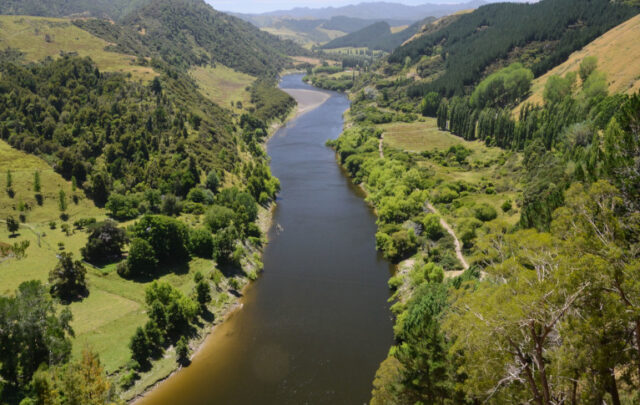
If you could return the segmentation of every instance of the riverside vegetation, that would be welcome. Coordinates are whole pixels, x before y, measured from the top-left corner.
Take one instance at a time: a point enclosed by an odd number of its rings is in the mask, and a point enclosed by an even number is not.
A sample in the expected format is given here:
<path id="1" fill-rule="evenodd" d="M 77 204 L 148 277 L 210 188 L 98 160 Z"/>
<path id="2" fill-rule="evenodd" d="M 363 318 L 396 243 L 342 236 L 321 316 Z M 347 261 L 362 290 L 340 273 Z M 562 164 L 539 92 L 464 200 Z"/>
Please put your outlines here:
<path id="1" fill-rule="evenodd" d="M 637 1 L 580 0 L 544 0 L 533 4 L 494 4 L 436 21 L 425 20 L 411 40 L 398 47 L 397 36 L 383 44 L 340 43 L 353 47 L 333 51 L 338 65 L 305 66 L 314 85 L 350 93 L 353 102 L 342 137 L 330 143 L 350 177 L 364 188 L 378 215 L 377 247 L 389 260 L 400 263 L 391 281 L 396 342 L 374 380 L 372 404 L 464 403 L 637 403 L 640 399 L 640 260 L 638 246 L 640 238 L 640 94 L 611 93 L 607 74 L 615 74 L 593 54 L 579 58 L 571 54 L 639 13 Z M 191 342 L 228 310 L 240 289 L 261 270 L 259 251 L 264 239 L 258 223 L 279 189 L 261 144 L 268 135 L 270 123 L 284 119 L 296 102 L 275 87 L 277 72 L 292 66 L 289 56 L 312 56 L 310 51 L 266 33 L 195 0 L 146 0 L 131 2 L 53 2 L 46 10 L 35 2 L 4 2 L 2 13 L 41 15 L 46 17 L 2 16 L 0 20 L 0 167 L 4 188 L 0 201 L 3 228 L 0 234 L 0 396 L 5 403 L 118 403 L 131 398 L 190 359 Z M 532 82 L 570 58 L 576 69 L 547 75 L 537 91 L 539 104 L 531 104 Z M 81 12 L 113 20 L 49 18 Z M 388 50 L 389 55 L 357 45 Z M 355 30 L 349 40 L 363 39 Z"/>
<path id="2" fill-rule="evenodd" d="M 111 14 L 118 22 L 95 19 L 71 20 L 3 15 L 0 25 L 0 144 L 3 185 L 0 207 L 3 225 L 0 258 L 0 348 L 0 395 L 2 403 L 116 403 L 136 395 L 180 365 L 187 365 L 194 343 L 231 308 L 246 283 L 262 269 L 259 253 L 265 238 L 257 217 L 265 215 L 280 185 L 270 172 L 263 145 L 272 122 L 283 120 L 296 102 L 275 87 L 277 71 L 289 66 L 289 55 L 308 55 L 305 50 L 263 32 L 235 18 L 216 12 L 202 1 L 153 1 L 136 3 L 126 15 Z M 4 13 L 65 14 L 64 8 L 22 10 L 31 3 L 3 5 Z M 74 6 L 101 16 L 109 5 L 79 3 Z M 32 40 L 9 34 L 18 25 Z M 226 97 L 206 92 L 227 86 Z M 221 39 L 219 29 L 229 35 Z M 76 43 L 61 39 L 75 37 Z M 87 54 L 100 55 L 94 61 Z"/>
<path id="3" fill-rule="evenodd" d="M 503 4 L 486 6 L 461 16 L 436 32 L 428 30 L 355 78 L 351 91 L 352 104 L 345 133 L 330 145 L 336 149 L 337 157 L 354 181 L 364 188 L 378 215 L 377 246 L 388 259 L 399 262 L 397 274 L 389 281 L 393 294 L 396 342 L 377 372 L 373 393 L 372 404 L 455 403 L 599 403 L 630 404 L 639 401 L 640 330 L 637 312 L 640 226 L 638 211 L 640 136 L 640 94 L 610 94 L 607 79 L 596 57 L 583 57 L 575 71 L 546 79 L 542 104 L 520 104 L 529 96 L 532 80 L 596 37 L 639 11 L 624 4 L 544 0 L 532 5 Z M 560 31 L 544 34 L 530 16 L 570 21 L 572 13 L 582 13 L 581 26 L 569 36 L 555 25 Z M 454 241 L 439 221 L 450 224 L 462 245 L 468 269 L 454 255 Z M 539 34 L 525 39 L 527 29 Z"/>

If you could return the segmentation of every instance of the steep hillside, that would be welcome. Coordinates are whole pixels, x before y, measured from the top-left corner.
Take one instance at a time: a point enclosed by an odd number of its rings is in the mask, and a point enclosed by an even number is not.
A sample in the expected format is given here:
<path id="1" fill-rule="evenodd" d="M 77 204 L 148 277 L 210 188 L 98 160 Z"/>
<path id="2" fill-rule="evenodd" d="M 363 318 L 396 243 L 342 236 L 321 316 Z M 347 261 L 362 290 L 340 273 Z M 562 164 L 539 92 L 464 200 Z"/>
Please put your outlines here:
<path id="1" fill-rule="evenodd" d="M 341 16 L 335 16 L 323 24 L 323 28 L 333 30 L 342 31 L 348 33 L 352 33 L 360 30 L 374 23 L 379 21 L 360 18 Z M 415 20 L 381 19 L 380 21 L 384 21 L 392 27 L 398 27 L 410 25 Z"/>
<path id="2" fill-rule="evenodd" d="M 155 0 L 123 19 L 123 25 L 135 28 L 140 34 L 140 39 L 145 45 L 159 54 L 165 61 L 177 66 L 203 65 L 213 63 L 221 63 L 228 67 L 253 75 L 269 74 L 274 75 L 288 63 L 288 55 L 307 53 L 304 49 L 289 41 L 283 41 L 240 19 L 216 11 L 201 0 Z"/>
<path id="3" fill-rule="evenodd" d="M 359 48 L 365 47 L 374 50 L 380 50 L 390 52 L 401 45 L 421 30 L 423 26 L 433 21 L 432 16 L 427 19 L 417 22 L 406 28 L 399 31 L 394 32 L 387 22 L 378 22 L 353 33 L 347 35 L 333 40 L 322 47 L 325 49 L 332 49 L 348 47 Z"/>
<path id="4" fill-rule="evenodd" d="M 388 60 L 393 64 L 418 63 L 424 57 L 440 55 L 443 64 L 439 75 L 432 77 L 433 71 L 427 69 L 425 77 L 429 80 L 411 87 L 409 91 L 412 96 L 419 96 L 434 90 L 444 95 L 462 94 L 486 74 L 515 60 L 519 60 L 532 70 L 536 76 L 543 74 L 566 59 L 569 55 L 613 27 L 637 14 L 638 9 L 619 3 L 613 3 L 607 0 L 543 0 L 537 3 L 527 4 L 501 3 L 484 6 L 469 14 L 464 15 L 447 27 L 412 41 L 395 51 Z"/>
<path id="5" fill-rule="evenodd" d="M 598 70 L 607 74 L 609 93 L 626 93 L 631 94 L 640 91 L 640 44 L 638 40 L 640 36 L 640 15 L 627 21 L 612 29 L 586 46 L 582 49 L 571 54 L 567 61 L 556 67 L 534 81 L 532 85 L 532 94 L 525 102 L 541 104 L 545 85 L 550 76 L 555 75 L 563 76 L 569 72 L 577 72 L 581 63 L 586 57 L 593 56 L 598 57 Z"/>
<path id="6" fill-rule="evenodd" d="M 151 0 L 49 0 L 45 2 L 40 0 L 4 0 L 0 5 L 0 14 L 11 15 L 24 15 L 54 17 L 63 17 L 82 14 L 97 17 L 104 17 L 116 19 L 120 18 L 137 8 L 149 2 Z"/>
<path id="7" fill-rule="evenodd" d="M 347 35 L 336 39 L 324 45 L 323 48 L 328 49 L 332 49 L 348 47 L 362 47 L 373 48 L 379 39 L 392 35 L 390 26 L 385 22 L 378 22 L 353 33 Z"/>
<path id="8" fill-rule="evenodd" d="M 152 68 L 138 64 L 132 53 L 122 53 L 105 50 L 110 43 L 100 38 L 96 37 L 72 24 L 70 21 L 62 19 L 18 16 L 0 16 L 0 49 L 13 48 L 24 54 L 24 58 L 29 61 L 38 61 L 48 57 L 57 57 L 62 53 L 74 53 L 82 57 L 89 56 L 103 72 L 119 72 L 132 75 L 133 79 L 147 81 L 158 75 Z"/>

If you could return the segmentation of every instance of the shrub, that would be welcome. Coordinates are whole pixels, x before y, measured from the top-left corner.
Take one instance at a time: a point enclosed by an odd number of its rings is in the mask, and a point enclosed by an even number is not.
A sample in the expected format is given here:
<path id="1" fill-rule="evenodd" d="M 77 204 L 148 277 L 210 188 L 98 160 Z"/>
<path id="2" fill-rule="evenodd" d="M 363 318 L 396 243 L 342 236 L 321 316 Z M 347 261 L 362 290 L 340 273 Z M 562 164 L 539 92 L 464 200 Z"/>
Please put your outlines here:
<path id="1" fill-rule="evenodd" d="M 16 234 L 19 229 L 19 222 L 12 216 L 8 216 L 6 220 L 6 225 L 8 230 L 12 237 Z"/>
<path id="2" fill-rule="evenodd" d="M 87 295 L 88 291 L 85 278 L 86 274 L 86 270 L 80 261 L 74 261 L 72 254 L 63 252 L 59 254 L 59 261 L 49 274 L 50 291 L 51 295 L 66 301 L 72 301 Z"/>
<path id="3" fill-rule="evenodd" d="M 216 193 L 220 184 L 220 181 L 215 171 L 212 171 L 208 173 L 205 183 L 206 188 L 211 191 L 211 192 Z"/>
<path id="4" fill-rule="evenodd" d="M 233 263 L 232 255 L 235 251 L 235 244 L 238 237 L 238 233 L 235 227 L 232 225 L 219 231 L 214 238 L 214 247 L 213 254 L 214 258 L 217 262 L 222 264 L 227 263 Z"/>
<path id="5" fill-rule="evenodd" d="M 152 248 L 158 263 L 175 262 L 186 261 L 189 257 L 189 252 L 188 248 L 189 240 L 189 228 L 182 222 L 173 218 L 161 215 L 144 215 L 131 229 L 131 234 L 136 238 L 140 238 L 145 240 L 150 244 Z"/>
<path id="6" fill-rule="evenodd" d="M 509 199 L 505 201 L 501 206 L 502 211 L 506 213 L 507 212 L 511 211 L 513 205 L 512 200 Z"/>
<path id="7" fill-rule="evenodd" d="M 444 279 L 444 271 L 442 267 L 437 265 L 432 262 L 430 262 L 423 265 L 416 265 L 409 274 L 411 284 L 415 287 L 425 282 L 436 283 L 441 283 Z"/>
<path id="8" fill-rule="evenodd" d="M 136 361 L 141 367 L 147 367 L 149 364 L 149 357 L 151 353 L 148 340 L 143 328 L 139 326 L 130 341 L 129 345 L 132 355 L 132 359 Z"/>
<path id="9" fill-rule="evenodd" d="M 128 195 L 127 196 L 113 192 L 109 197 L 105 206 L 105 208 L 109 211 L 109 215 L 113 218 L 119 220 L 127 220 L 135 218 L 140 214 L 138 209 L 139 201 L 134 196 Z"/>
<path id="10" fill-rule="evenodd" d="M 458 198 L 459 195 L 458 192 L 454 190 L 447 186 L 440 186 L 433 191 L 431 196 L 434 203 L 450 203 L 454 200 Z"/>
<path id="11" fill-rule="evenodd" d="M 168 194 L 163 197 L 162 202 L 162 206 L 161 211 L 166 215 L 170 216 L 179 215 L 182 210 L 182 205 L 176 196 L 171 194 Z"/>
<path id="12" fill-rule="evenodd" d="M 123 247 L 127 240 L 126 232 L 122 229 L 117 227 L 115 222 L 109 220 L 96 225 L 90 234 L 86 245 L 81 249 L 81 253 L 84 259 L 91 263 L 105 263 L 121 256 Z M 81 223 L 76 226 L 82 226 Z"/>
<path id="13" fill-rule="evenodd" d="M 224 279 L 225 278 L 223 273 L 218 269 L 214 269 L 210 274 L 210 278 L 213 282 L 215 286 L 219 286 L 220 284 Z"/>
<path id="14" fill-rule="evenodd" d="M 213 205 L 206 211 L 205 222 L 206 224 L 212 232 L 216 232 L 230 225 L 235 218 L 235 213 L 229 208 L 223 206 L 217 205 Z"/>
<path id="15" fill-rule="evenodd" d="M 211 301 L 211 292 L 209 284 L 205 280 L 201 280 L 196 283 L 196 287 L 195 289 L 197 302 L 200 304 L 201 309 L 205 309 L 207 304 Z"/>
<path id="16" fill-rule="evenodd" d="M 497 213 L 495 208 L 485 203 L 482 203 L 477 205 L 474 209 L 474 216 L 479 220 L 485 222 L 493 220 L 497 217 Z"/>
<path id="17" fill-rule="evenodd" d="M 458 234 L 460 239 L 466 248 L 470 247 L 473 240 L 476 236 L 476 229 L 481 226 L 482 226 L 482 222 L 474 218 L 466 218 L 460 222 Z"/>
<path id="18" fill-rule="evenodd" d="M 134 238 L 131 242 L 129 249 L 129 254 L 127 260 L 127 271 L 125 275 L 127 277 L 134 277 L 148 275 L 154 272 L 155 269 L 158 264 L 153 247 L 147 240 L 140 238 Z"/>
<path id="19" fill-rule="evenodd" d="M 435 241 L 441 238 L 444 234 L 444 230 L 440 223 L 440 218 L 435 214 L 426 214 L 421 221 L 424 228 L 424 234 L 430 239 Z"/>
<path id="20" fill-rule="evenodd" d="M 189 359 L 190 351 L 186 337 L 182 336 L 177 343 L 176 348 L 177 362 L 181 364 L 185 364 L 189 363 Z"/>
<path id="21" fill-rule="evenodd" d="M 122 389 L 126 390 L 131 387 L 135 384 L 135 381 L 139 379 L 139 376 L 137 372 L 133 370 L 130 370 L 122 376 L 119 382 Z"/>
<path id="22" fill-rule="evenodd" d="M 209 205 L 213 204 L 214 200 L 214 194 L 209 190 L 197 187 L 190 190 L 187 196 L 187 200 L 194 202 Z"/>
<path id="23" fill-rule="evenodd" d="M 198 257 L 207 258 L 212 258 L 213 254 L 214 242 L 213 236 L 209 230 L 204 228 L 198 228 L 190 231 L 189 238 L 189 251 L 194 255 Z"/>

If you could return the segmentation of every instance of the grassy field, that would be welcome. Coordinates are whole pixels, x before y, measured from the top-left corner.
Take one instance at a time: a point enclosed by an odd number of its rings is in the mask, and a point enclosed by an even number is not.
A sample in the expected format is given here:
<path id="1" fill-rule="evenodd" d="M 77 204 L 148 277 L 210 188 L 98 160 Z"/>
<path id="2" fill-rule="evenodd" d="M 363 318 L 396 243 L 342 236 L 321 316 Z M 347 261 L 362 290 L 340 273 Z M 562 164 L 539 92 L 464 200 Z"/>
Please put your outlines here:
<path id="1" fill-rule="evenodd" d="M 204 67 L 195 67 L 190 70 L 190 74 L 196 81 L 200 89 L 201 93 L 212 101 L 225 108 L 229 108 L 231 103 L 241 101 L 245 108 L 250 105 L 250 95 L 246 88 L 252 84 L 255 78 L 249 75 L 235 71 L 218 63 L 215 68 L 210 66 Z"/>
<path id="2" fill-rule="evenodd" d="M 80 250 L 86 243 L 88 235 L 86 231 L 72 228 L 73 222 L 81 218 L 106 219 L 105 211 L 97 207 L 78 190 L 74 194 L 71 184 L 55 173 L 45 161 L 12 148 L 0 140 L 0 180 L 2 184 L 0 196 L 0 221 L 11 215 L 16 218 L 22 213 L 26 216 L 26 222 L 21 224 L 17 237 L 11 237 L 3 221 L 0 225 L 0 246 L 26 240 L 30 242 L 25 258 L 19 260 L 14 257 L 0 258 L 0 295 L 12 294 L 20 283 L 35 279 L 46 283 L 49 271 L 57 264 L 57 253 L 64 251 L 73 253 L 75 258 L 80 258 Z M 73 314 L 72 326 L 75 332 L 73 355 L 78 356 L 85 347 L 98 352 L 108 373 L 113 374 L 126 365 L 130 358 L 128 344 L 137 327 L 145 324 L 147 320 L 144 302 L 144 291 L 148 283 L 139 282 L 122 279 L 115 271 L 116 265 L 97 268 L 85 263 L 90 296 L 69 306 Z M 206 275 L 216 266 L 212 260 L 194 259 L 189 262 L 188 267 L 173 273 L 170 267 L 159 280 L 167 281 L 186 294 L 191 294 L 194 287 L 193 276 L 198 270 Z M 149 385 L 169 374 L 176 366 L 175 358 L 170 349 L 164 358 L 155 363 L 151 371 L 144 374 L 132 389 L 124 394 L 128 398 L 134 396 Z M 214 303 L 212 308 L 216 321 L 222 318 L 221 314 L 234 303 L 225 280 L 219 289 L 213 292 Z M 66 223 L 71 228 L 69 234 L 63 231 L 58 202 L 60 189 L 66 191 L 69 219 Z M 33 185 L 35 171 L 40 172 L 44 200 L 42 206 L 38 205 L 34 196 Z M 12 186 L 15 194 L 12 199 L 5 191 L 7 170 L 11 170 Z M 184 221 L 191 223 L 198 222 L 199 218 L 185 216 Z M 203 324 L 199 334 L 203 337 L 210 328 Z M 71 198 L 75 194 L 79 197 L 76 205 Z M 55 230 L 50 227 L 50 221 L 56 221 Z M 21 206 L 29 206 L 24 211 L 20 211 Z"/>
<path id="3" fill-rule="evenodd" d="M 556 67 L 533 82 L 531 95 L 525 102 L 541 104 L 543 100 L 543 91 L 548 78 L 553 75 L 564 75 L 569 72 L 577 72 L 580 64 L 586 56 L 598 56 L 598 70 L 605 72 L 608 80 L 610 93 L 634 93 L 640 90 L 640 15 L 631 19 L 612 29 L 580 50 L 572 54 L 566 62 Z"/>
<path id="4" fill-rule="evenodd" d="M 395 34 L 396 33 L 401 32 L 409 27 L 409 25 L 405 25 L 401 26 L 391 27 L 391 32 Z"/>
<path id="5" fill-rule="evenodd" d="M 393 123 L 380 126 L 384 131 L 384 140 L 385 144 L 391 147 L 417 153 L 425 151 L 445 151 L 452 146 L 459 145 L 463 145 L 474 152 L 470 157 L 471 161 L 477 161 L 497 158 L 503 151 L 499 148 L 487 148 L 482 141 L 469 142 L 448 132 L 439 130 L 435 118 L 425 118 L 423 122 L 405 123 Z"/>
<path id="6" fill-rule="evenodd" d="M 18 49 L 25 53 L 26 60 L 38 61 L 48 57 L 57 57 L 62 52 L 75 52 L 81 56 L 90 56 L 100 69 L 107 72 L 114 72 L 131 73 L 133 79 L 137 80 L 148 81 L 157 75 L 152 68 L 134 65 L 135 57 L 104 50 L 110 44 L 73 25 L 69 20 L 62 19 L 16 16 L 0 16 L 0 50 L 9 47 Z"/>

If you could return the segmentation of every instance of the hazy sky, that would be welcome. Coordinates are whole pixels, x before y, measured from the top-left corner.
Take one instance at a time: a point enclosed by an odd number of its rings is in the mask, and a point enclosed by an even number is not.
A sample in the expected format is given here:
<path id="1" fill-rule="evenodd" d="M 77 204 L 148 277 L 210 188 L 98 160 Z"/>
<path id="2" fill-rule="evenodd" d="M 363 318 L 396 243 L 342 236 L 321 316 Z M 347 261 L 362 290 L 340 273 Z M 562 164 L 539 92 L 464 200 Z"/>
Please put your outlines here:
<path id="1" fill-rule="evenodd" d="M 356 4 L 365 1 L 355 0 L 205 0 L 216 9 L 222 11 L 229 11 L 247 13 L 262 13 L 262 12 L 299 7 L 307 7 L 316 8 L 332 6 L 342 6 L 350 4 Z M 428 3 L 436 3 L 440 4 L 447 3 L 458 3 L 467 2 L 467 0 L 386 0 L 384 1 L 414 5 Z M 376 0 L 366 0 L 367 2 Z"/>

